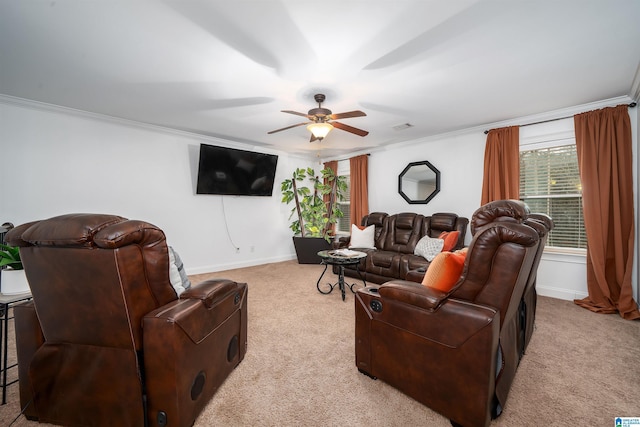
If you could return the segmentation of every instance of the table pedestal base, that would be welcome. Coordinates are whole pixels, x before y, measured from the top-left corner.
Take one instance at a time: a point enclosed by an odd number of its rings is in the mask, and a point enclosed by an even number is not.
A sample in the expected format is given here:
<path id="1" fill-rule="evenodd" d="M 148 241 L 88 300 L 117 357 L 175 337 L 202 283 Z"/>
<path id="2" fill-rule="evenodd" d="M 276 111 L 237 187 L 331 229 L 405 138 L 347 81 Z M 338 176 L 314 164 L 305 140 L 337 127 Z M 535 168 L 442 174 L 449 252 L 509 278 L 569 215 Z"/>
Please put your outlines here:
<path id="1" fill-rule="evenodd" d="M 323 291 L 320 287 L 320 283 L 330 263 L 325 263 L 323 259 L 322 263 L 325 267 L 323 271 L 317 282 L 317 288 L 319 292 L 325 295 L 331 293 L 336 286 L 338 287 L 341 293 L 342 300 L 345 301 L 346 290 L 347 286 L 351 292 L 354 293 L 353 287 L 358 283 L 353 283 L 351 284 L 345 283 L 344 276 L 344 265 L 337 265 L 339 271 L 338 278 L 338 282 L 333 284 L 327 283 L 326 285 L 330 288 L 326 291 Z M 362 278 L 360 274 L 359 269 L 357 269 L 359 275 L 365 287 L 367 282 Z"/>

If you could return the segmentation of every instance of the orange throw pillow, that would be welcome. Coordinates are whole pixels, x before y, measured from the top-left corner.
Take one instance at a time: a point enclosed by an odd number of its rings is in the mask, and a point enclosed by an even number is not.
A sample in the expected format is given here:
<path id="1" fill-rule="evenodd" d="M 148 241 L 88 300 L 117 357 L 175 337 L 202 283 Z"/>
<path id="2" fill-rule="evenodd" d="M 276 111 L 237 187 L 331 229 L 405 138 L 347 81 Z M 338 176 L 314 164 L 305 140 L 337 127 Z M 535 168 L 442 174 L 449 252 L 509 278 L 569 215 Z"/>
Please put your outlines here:
<path id="1" fill-rule="evenodd" d="M 450 232 L 442 232 L 438 238 L 443 239 L 444 243 L 442 251 L 450 251 L 455 248 L 459 237 L 460 231 L 452 231 Z"/>
<path id="2" fill-rule="evenodd" d="M 457 251 L 455 252 L 442 252 L 437 255 L 431 263 L 428 268 L 423 279 L 422 284 L 444 292 L 449 292 L 453 287 L 461 276 L 466 256 L 466 251 Z"/>

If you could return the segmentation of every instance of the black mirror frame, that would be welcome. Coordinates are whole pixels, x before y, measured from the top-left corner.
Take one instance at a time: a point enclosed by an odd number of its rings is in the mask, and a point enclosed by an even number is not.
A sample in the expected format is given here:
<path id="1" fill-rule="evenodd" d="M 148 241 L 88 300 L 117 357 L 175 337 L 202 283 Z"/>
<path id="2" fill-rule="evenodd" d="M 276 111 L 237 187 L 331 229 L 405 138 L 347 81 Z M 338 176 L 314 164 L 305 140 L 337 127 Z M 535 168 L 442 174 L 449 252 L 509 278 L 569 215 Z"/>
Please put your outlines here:
<path id="1" fill-rule="evenodd" d="M 436 168 L 428 161 L 419 161 L 417 162 L 413 162 L 408 164 L 400 174 L 398 177 L 398 193 L 410 204 L 426 204 L 436 196 L 440 190 L 440 171 Z M 435 173 L 436 179 L 436 188 L 426 199 L 422 200 L 414 200 L 409 198 L 402 190 L 402 179 L 404 175 L 408 172 L 411 167 L 420 165 L 425 165 Z"/>

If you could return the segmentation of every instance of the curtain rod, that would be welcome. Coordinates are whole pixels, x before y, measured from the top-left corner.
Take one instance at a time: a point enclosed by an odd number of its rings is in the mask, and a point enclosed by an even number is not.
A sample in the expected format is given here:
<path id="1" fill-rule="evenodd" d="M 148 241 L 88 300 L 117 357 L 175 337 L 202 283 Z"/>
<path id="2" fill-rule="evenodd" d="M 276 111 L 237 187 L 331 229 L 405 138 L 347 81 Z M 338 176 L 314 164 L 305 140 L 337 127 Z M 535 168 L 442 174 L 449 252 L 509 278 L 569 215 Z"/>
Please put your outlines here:
<path id="1" fill-rule="evenodd" d="M 350 160 L 352 158 L 362 156 L 369 156 L 372 154 L 368 153 L 364 153 L 366 154 L 362 154 L 357 156 L 353 156 L 348 158 L 336 160 L 339 161 L 343 161 Z"/>
<path id="2" fill-rule="evenodd" d="M 551 119 L 542 121 L 534 122 L 521 125 L 519 125 L 519 127 L 523 127 L 531 125 L 540 124 L 551 122 L 573 117 L 573 115 L 569 116 L 568 116 Z M 632 108 L 637 105 L 636 102 L 632 102 L 626 106 L 630 107 L 628 108 Z M 485 129 L 484 134 L 488 134 L 490 130 L 486 130 Z"/>
<path id="3" fill-rule="evenodd" d="M 333 160 L 335 161 L 341 162 L 342 161 L 349 161 L 350 159 L 351 158 L 347 158 L 343 159 Z M 369 156 L 372 154 L 368 153 L 364 153 L 366 154 L 361 154 L 364 155 Z M 326 161 L 322 161 L 322 163 L 325 163 L 332 160 L 324 160 Z M 359 157 L 357 156 L 352 156 L 355 157 Z M 321 161 L 320 158 L 319 161 Z"/>

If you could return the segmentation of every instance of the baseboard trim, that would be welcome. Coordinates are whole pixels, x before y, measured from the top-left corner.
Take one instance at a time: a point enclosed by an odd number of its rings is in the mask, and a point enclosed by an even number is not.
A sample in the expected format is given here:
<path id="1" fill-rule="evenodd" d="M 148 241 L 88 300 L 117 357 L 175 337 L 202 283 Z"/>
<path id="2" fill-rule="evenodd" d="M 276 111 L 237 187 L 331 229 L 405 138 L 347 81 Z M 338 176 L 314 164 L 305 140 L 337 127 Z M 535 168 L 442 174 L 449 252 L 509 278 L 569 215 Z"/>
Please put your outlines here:
<path id="1" fill-rule="evenodd" d="M 575 299 L 580 299 L 584 298 L 588 296 L 588 292 L 580 292 L 561 288 L 545 286 L 536 286 L 536 290 L 538 295 L 548 297 L 564 300 L 572 301 Z"/>
<path id="2" fill-rule="evenodd" d="M 265 264 L 287 261 L 296 259 L 296 255 L 293 254 L 267 258 L 254 259 L 231 263 L 219 264 L 199 267 L 193 268 L 189 268 L 188 274 L 190 275 L 212 273 L 222 271 L 255 266 Z"/>

